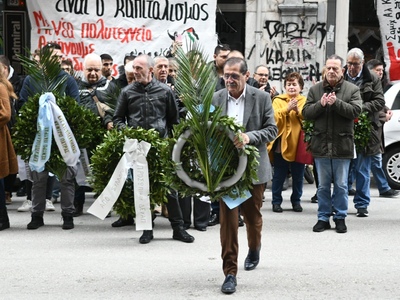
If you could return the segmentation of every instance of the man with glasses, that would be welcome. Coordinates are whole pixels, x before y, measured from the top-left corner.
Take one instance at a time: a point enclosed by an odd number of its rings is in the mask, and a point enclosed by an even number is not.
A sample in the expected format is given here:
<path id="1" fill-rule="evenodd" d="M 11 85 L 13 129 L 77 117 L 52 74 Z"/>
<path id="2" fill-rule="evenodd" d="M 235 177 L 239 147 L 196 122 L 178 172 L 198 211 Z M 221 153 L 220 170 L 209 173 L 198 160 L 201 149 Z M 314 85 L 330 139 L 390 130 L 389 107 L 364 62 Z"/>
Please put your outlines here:
<path id="1" fill-rule="evenodd" d="M 234 143 L 237 148 L 242 148 L 249 144 L 257 147 L 260 155 L 258 158 L 259 164 L 257 169 L 258 181 L 254 182 L 251 191 L 251 197 L 240 205 L 240 210 L 247 228 L 248 254 L 244 263 L 244 269 L 248 271 L 255 269 L 259 263 L 261 243 L 262 220 L 261 209 L 265 183 L 272 179 L 271 167 L 265 144 L 274 140 L 277 134 L 277 128 L 274 117 L 270 95 L 246 84 L 246 80 L 249 75 L 246 62 L 242 58 L 234 57 L 227 60 L 223 69 L 226 88 L 214 93 L 213 104 L 222 108 L 222 114 L 235 118 L 237 122 L 245 127 L 245 131 L 240 134 L 242 138 L 235 138 Z M 223 271 L 226 277 L 221 289 L 222 293 L 230 294 L 236 292 L 236 280 L 239 243 L 238 238 L 238 207 L 230 210 L 223 200 L 220 200 L 220 238 L 222 247 Z"/>
<path id="2" fill-rule="evenodd" d="M 271 98 L 271 99 L 278 94 L 275 87 L 271 87 L 270 83 L 268 82 L 269 76 L 269 70 L 267 66 L 265 65 L 260 65 L 255 68 L 255 73 L 254 71 L 253 77 L 258 83 L 260 87 L 258 88 L 270 94 Z"/>
<path id="3" fill-rule="evenodd" d="M 356 184 L 356 191 L 353 201 L 357 210 L 357 217 L 368 217 L 369 213 L 367 209 L 370 202 L 370 182 L 371 160 L 372 156 L 380 153 L 380 139 L 379 129 L 382 125 L 379 119 L 379 112 L 385 107 L 385 102 L 380 79 L 374 74 L 370 72 L 364 64 L 364 54 L 362 50 L 358 48 L 352 48 L 347 55 L 347 60 L 344 77 L 346 81 L 350 82 L 359 87 L 361 96 L 363 101 L 362 111 L 368 113 L 368 117 L 371 122 L 371 129 L 370 138 L 366 147 L 361 151 L 357 151 L 357 158 L 352 161 L 354 167 L 350 167 L 350 172 L 354 172 Z M 352 176 L 349 173 L 349 178 Z"/>
<path id="4" fill-rule="evenodd" d="M 100 56 L 94 53 L 91 53 L 85 56 L 84 64 L 83 77 L 79 84 L 80 100 L 79 104 L 90 110 L 95 115 L 99 116 L 103 127 L 109 130 L 113 129 L 113 122 L 112 120 L 118 94 L 118 90 L 115 84 L 102 75 L 102 60 Z M 77 217 L 83 214 L 83 208 L 85 201 L 85 196 L 86 186 L 79 186 L 75 193 L 74 202 L 75 210 L 74 217 Z"/>

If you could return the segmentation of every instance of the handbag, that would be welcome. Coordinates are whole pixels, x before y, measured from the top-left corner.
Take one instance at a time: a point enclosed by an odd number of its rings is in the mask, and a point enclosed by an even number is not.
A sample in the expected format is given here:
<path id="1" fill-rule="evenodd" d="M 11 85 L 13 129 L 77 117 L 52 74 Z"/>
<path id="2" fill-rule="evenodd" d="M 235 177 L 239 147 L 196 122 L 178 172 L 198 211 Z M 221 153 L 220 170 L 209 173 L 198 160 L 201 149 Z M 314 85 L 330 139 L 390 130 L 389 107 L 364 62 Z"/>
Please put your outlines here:
<path id="1" fill-rule="evenodd" d="M 295 162 L 305 164 L 309 164 L 309 165 L 313 164 L 313 158 L 311 152 L 307 151 L 308 143 L 304 141 L 305 137 L 305 133 L 303 129 L 300 132 L 296 151 L 296 155 Z"/>
<path id="2" fill-rule="evenodd" d="M 106 111 L 110 110 L 111 108 L 107 105 L 104 103 L 100 102 L 96 95 L 93 95 L 92 97 L 95 102 L 97 108 L 100 116 L 103 119 L 105 115 Z"/>

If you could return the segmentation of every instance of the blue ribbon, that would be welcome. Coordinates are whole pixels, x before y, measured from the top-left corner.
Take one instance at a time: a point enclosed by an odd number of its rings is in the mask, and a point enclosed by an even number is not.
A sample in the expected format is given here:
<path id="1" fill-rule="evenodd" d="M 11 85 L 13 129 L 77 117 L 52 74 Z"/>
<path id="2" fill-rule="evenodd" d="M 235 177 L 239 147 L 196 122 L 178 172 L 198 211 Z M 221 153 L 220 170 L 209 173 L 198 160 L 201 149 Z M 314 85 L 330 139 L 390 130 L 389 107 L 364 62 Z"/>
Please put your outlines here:
<path id="1" fill-rule="evenodd" d="M 51 101 L 55 102 L 55 96 L 51 93 L 46 93 L 41 95 L 39 99 L 39 109 L 37 123 L 37 131 L 34 142 L 32 146 L 32 153 L 29 161 L 29 165 L 32 171 L 40 172 L 44 171 L 45 163 L 49 160 L 51 151 L 52 137 L 52 132 L 53 116 L 51 106 L 49 102 Z"/>

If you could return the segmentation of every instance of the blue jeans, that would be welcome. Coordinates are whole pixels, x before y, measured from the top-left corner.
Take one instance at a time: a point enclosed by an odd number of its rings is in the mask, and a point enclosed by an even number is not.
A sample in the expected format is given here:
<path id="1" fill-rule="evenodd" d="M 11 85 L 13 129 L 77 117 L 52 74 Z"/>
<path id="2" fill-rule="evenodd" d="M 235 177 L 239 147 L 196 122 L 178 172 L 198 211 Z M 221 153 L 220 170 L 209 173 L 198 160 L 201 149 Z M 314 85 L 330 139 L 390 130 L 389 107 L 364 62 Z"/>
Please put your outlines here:
<path id="1" fill-rule="evenodd" d="M 356 176 L 356 159 L 351 159 L 350 165 L 349 167 L 348 184 L 348 191 L 350 191 L 355 180 Z"/>
<path id="2" fill-rule="evenodd" d="M 363 208 L 367 208 L 370 202 L 370 182 L 371 160 L 371 156 L 367 156 L 361 153 L 357 153 L 356 164 L 356 193 L 353 200 L 356 209 Z"/>
<path id="3" fill-rule="evenodd" d="M 272 185 L 272 205 L 279 204 L 279 205 L 283 202 L 282 193 L 283 185 L 288 173 L 290 167 L 292 178 L 292 193 L 290 198 L 292 205 L 300 204 L 302 194 L 303 190 L 303 182 L 305 165 L 300 163 L 294 162 L 289 162 L 284 159 L 280 153 L 274 153 L 274 171 Z"/>
<path id="4" fill-rule="evenodd" d="M 319 184 L 317 191 L 318 203 L 318 219 L 327 222 L 332 214 L 332 207 L 335 213 L 333 219 L 343 219 L 347 217 L 348 203 L 348 178 L 350 159 L 313 158 L 317 169 Z M 331 186 L 333 180 L 333 194 L 331 191 Z"/>
<path id="5" fill-rule="evenodd" d="M 384 193 L 390 190 L 391 189 L 389 185 L 388 184 L 387 179 L 384 172 L 382 168 L 382 154 L 380 153 L 375 155 L 371 156 L 371 171 L 373 174 L 376 183 L 380 194 Z"/>

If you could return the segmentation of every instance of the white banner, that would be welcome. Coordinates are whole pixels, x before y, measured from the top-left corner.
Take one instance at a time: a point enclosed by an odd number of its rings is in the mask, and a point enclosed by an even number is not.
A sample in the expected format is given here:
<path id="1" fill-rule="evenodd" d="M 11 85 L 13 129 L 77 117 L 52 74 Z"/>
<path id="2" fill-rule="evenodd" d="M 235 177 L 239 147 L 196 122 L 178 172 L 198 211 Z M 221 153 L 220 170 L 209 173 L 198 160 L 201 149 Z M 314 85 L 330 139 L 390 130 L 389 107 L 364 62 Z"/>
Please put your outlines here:
<path id="1" fill-rule="evenodd" d="M 117 66 L 123 64 L 124 55 L 131 53 L 135 55 L 145 53 L 153 55 L 167 55 L 173 41 L 182 41 L 185 51 L 190 43 L 199 42 L 209 54 L 209 58 L 211 61 L 214 49 L 217 44 L 217 36 L 215 32 L 216 20 L 216 0 L 151 0 L 134 0 L 47 0 L 45 1 L 26 1 L 32 29 L 31 34 L 31 46 L 32 50 L 39 48 L 49 42 L 55 42 L 60 44 L 65 57 L 72 60 L 76 71 L 81 71 L 84 57 L 89 53 L 95 52 L 100 55 L 104 53 L 110 54 L 114 59 L 113 76 L 118 76 Z"/>
<path id="2" fill-rule="evenodd" d="M 390 82 L 400 81 L 400 2 L 393 0 L 376 0 L 377 4 L 377 15 L 379 20 L 381 33 L 382 45 L 384 54 L 384 58 L 386 66 L 386 73 Z"/>

